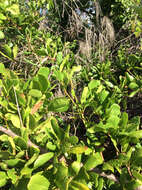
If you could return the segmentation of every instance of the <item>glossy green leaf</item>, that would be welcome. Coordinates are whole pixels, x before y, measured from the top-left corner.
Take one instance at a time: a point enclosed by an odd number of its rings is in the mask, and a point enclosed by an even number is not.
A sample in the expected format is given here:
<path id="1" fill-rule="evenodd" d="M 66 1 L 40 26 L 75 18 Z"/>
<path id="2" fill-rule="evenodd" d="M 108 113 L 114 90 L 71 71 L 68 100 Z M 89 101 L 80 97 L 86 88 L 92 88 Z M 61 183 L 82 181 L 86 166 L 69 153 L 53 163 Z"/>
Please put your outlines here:
<path id="1" fill-rule="evenodd" d="M 48 142 L 46 145 L 46 148 L 53 151 L 56 149 L 56 145 L 52 144 L 52 142 Z"/>
<path id="2" fill-rule="evenodd" d="M 47 92 L 46 91 L 49 87 L 49 83 L 47 77 L 46 77 L 43 75 L 38 74 L 38 80 L 40 84 L 41 88 L 42 93 L 43 92 Z"/>
<path id="3" fill-rule="evenodd" d="M 102 90 L 99 94 L 99 99 L 101 104 L 105 101 L 109 94 L 109 92 L 104 89 L 105 90 Z"/>
<path id="4" fill-rule="evenodd" d="M 120 115 L 120 106 L 118 104 L 114 104 L 110 107 L 109 112 L 109 114 L 112 115 L 116 116 Z"/>
<path id="5" fill-rule="evenodd" d="M 74 161 L 71 165 L 72 170 L 74 171 L 76 175 L 77 175 L 81 167 L 81 166 L 80 162 L 76 161 Z"/>
<path id="6" fill-rule="evenodd" d="M 128 136 L 131 137 L 137 138 L 139 138 L 137 139 L 142 138 L 142 130 L 138 130 L 140 131 L 134 131 L 129 133 Z"/>
<path id="7" fill-rule="evenodd" d="M 134 177 L 142 182 L 142 174 L 139 172 L 135 170 L 131 172 L 133 173 L 132 174 Z"/>
<path id="8" fill-rule="evenodd" d="M 39 72 L 38 70 L 38 74 L 44 76 L 47 80 L 48 78 L 48 76 L 50 72 L 49 68 L 45 67 L 40 67 Z"/>
<path id="9" fill-rule="evenodd" d="M 8 114 L 5 115 L 6 118 L 11 121 L 13 125 L 17 128 L 20 128 L 21 125 L 20 120 L 18 115 L 16 115 L 8 113 Z"/>
<path id="10" fill-rule="evenodd" d="M 70 138 L 69 136 L 69 141 L 70 143 L 75 145 L 76 144 L 77 144 L 79 140 L 77 136 L 71 136 Z"/>
<path id="11" fill-rule="evenodd" d="M 0 187 L 1 187 L 5 186 L 8 180 L 8 178 L 5 172 L 1 171 L 0 172 Z"/>
<path id="12" fill-rule="evenodd" d="M 93 155 L 89 156 L 86 162 L 85 162 L 84 166 L 86 170 L 90 170 L 96 167 L 97 166 L 102 164 L 103 163 L 103 159 L 100 153 L 96 153 Z"/>
<path id="13" fill-rule="evenodd" d="M 70 103 L 69 99 L 68 99 L 64 97 L 58 97 L 60 98 L 55 98 L 49 102 L 48 107 L 48 111 L 59 112 L 65 112 L 69 109 Z"/>
<path id="14" fill-rule="evenodd" d="M 102 169 L 108 171 L 114 172 L 114 170 L 113 165 L 112 167 L 109 163 L 105 163 L 104 162 L 103 167 Z"/>
<path id="15" fill-rule="evenodd" d="M 50 160 L 54 155 L 54 153 L 50 152 L 40 155 L 34 163 L 34 169 L 38 168 L 39 167 L 40 167 Z"/>
<path id="16" fill-rule="evenodd" d="M 17 136 L 18 137 L 14 137 L 14 140 L 15 144 L 21 148 L 21 150 L 26 150 L 27 149 L 27 145 L 25 140 L 21 137 Z"/>
<path id="17" fill-rule="evenodd" d="M 51 119 L 51 124 L 56 136 L 57 136 L 57 137 L 61 142 L 64 138 L 64 132 L 62 128 L 60 128 L 56 120 L 57 119 L 52 118 L 54 119 Z"/>
<path id="18" fill-rule="evenodd" d="M 137 89 L 135 90 L 129 94 L 129 96 L 130 98 L 135 96 L 139 91 L 141 89 Z"/>
<path id="19" fill-rule="evenodd" d="M 12 56 L 12 50 L 10 46 L 6 44 L 3 46 L 5 52 L 7 56 L 11 58 Z"/>
<path id="20" fill-rule="evenodd" d="M 6 20 L 8 18 L 2 13 L 0 13 L 0 20 Z"/>
<path id="21" fill-rule="evenodd" d="M 87 146 L 73 146 L 75 147 L 70 147 L 70 150 L 69 148 L 68 153 L 77 154 L 81 154 L 85 152 L 88 148 Z"/>
<path id="22" fill-rule="evenodd" d="M 62 63 L 60 65 L 60 71 L 62 72 L 65 65 L 68 63 L 70 56 L 68 53 L 65 58 L 61 61 Z"/>
<path id="23" fill-rule="evenodd" d="M 57 166 L 56 180 L 62 181 L 60 180 L 62 180 L 66 177 L 68 176 L 68 167 L 67 167 L 61 163 L 60 162 Z"/>
<path id="24" fill-rule="evenodd" d="M 22 169 L 20 172 L 21 176 L 25 176 L 30 177 L 33 171 L 33 168 L 28 168 L 30 167 L 26 166 L 23 168 Z"/>
<path id="25" fill-rule="evenodd" d="M 81 104 L 85 103 L 87 98 L 88 98 L 89 94 L 89 90 L 88 87 L 84 87 L 81 98 Z"/>
<path id="26" fill-rule="evenodd" d="M 120 125 L 122 129 L 122 130 L 126 129 L 128 121 L 128 115 L 125 111 L 124 113 L 123 111 L 120 123 Z"/>
<path id="27" fill-rule="evenodd" d="M 29 96 L 36 97 L 36 98 L 40 98 L 42 95 L 41 91 L 40 91 L 36 89 L 33 89 L 29 91 Z"/>
<path id="28" fill-rule="evenodd" d="M 141 166 L 142 168 L 142 147 L 141 147 L 139 148 L 138 148 L 134 151 L 133 152 L 131 156 L 131 160 L 133 164 L 137 166 Z"/>
<path id="29" fill-rule="evenodd" d="M 13 48 L 13 58 L 15 59 L 17 57 L 18 51 L 18 46 L 16 44 Z"/>
<path id="30" fill-rule="evenodd" d="M 97 190 L 103 190 L 103 186 L 104 182 L 103 178 L 99 178 L 98 183 Z"/>
<path id="31" fill-rule="evenodd" d="M 89 89 L 92 90 L 92 89 L 96 88 L 101 84 L 99 80 L 91 80 L 91 81 L 88 85 Z"/>
<path id="32" fill-rule="evenodd" d="M 50 183 L 47 178 L 44 177 L 44 176 L 37 173 L 38 174 L 33 175 L 30 180 L 28 184 L 28 190 L 33 190 L 37 189 L 42 190 L 48 190 Z"/>
<path id="33" fill-rule="evenodd" d="M 17 4 L 13 4 L 9 7 L 7 7 L 6 11 L 9 11 L 12 15 L 17 16 L 20 14 L 19 5 Z"/>
<path id="34" fill-rule="evenodd" d="M 127 77 L 128 82 L 132 82 L 134 79 L 134 77 L 127 72 L 126 75 L 126 79 Z"/>
<path id="35" fill-rule="evenodd" d="M 5 38 L 5 37 L 4 33 L 0 30 L 0 40 Z"/>
<path id="36" fill-rule="evenodd" d="M 11 159 L 3 161 L 10 167 L 14 167 L 20 163 L 25 162 L 17 158 L 15 159 Z"/>
<path id="37" fill-rule="evenodd" d="M 32 164 L 33 164 L 33 163 L 38 157 L 39 153 L 37 152 L 35 152 L 30 159 L 26 162 L 25 167 L 26 168 Z"/>
<path id="38" fill-rule="evenodd" d="M 0 73 L 2 74 L 6 73 L 6 70 L 4 64 L 0 63 Z"/>
<path id="39" fill-rule="evenodd" d="M 74 187 L 80 190 L 89 190 L 89 188 L 84 184 L 74 180 L 72 181 L 71 182 L 70 186 L 73 187 Z"/>
<path id="40" fill-rule="evenodd" d="M 35 117 L 31 114 L 29 114 L 29 127 L 32 131 L 33 130 L 36 128 L 36 121 Z"/>
<path id="41" fill-rule="evenodd" d="M 118 126 L 120 119 L 118 116 L 112 115 L 108 118 L 106 125 L 104 126 L 107 128 L 114 128 L 118 127 Z"/>
<path id="42" fill-rule="evenodd" d="M 62 52 L 58 52 L 56 59 L 57 59 L 57 63 L 60 64 L 61 64 L 61 63 L 63 59 L 63 57 Z"/>
<path id="43" fill-rule="evenodd" d="M 135 90 L 139 88 L 138 84 L 134 82 L 131 82 L 128 87 L 133 90 Z"/>

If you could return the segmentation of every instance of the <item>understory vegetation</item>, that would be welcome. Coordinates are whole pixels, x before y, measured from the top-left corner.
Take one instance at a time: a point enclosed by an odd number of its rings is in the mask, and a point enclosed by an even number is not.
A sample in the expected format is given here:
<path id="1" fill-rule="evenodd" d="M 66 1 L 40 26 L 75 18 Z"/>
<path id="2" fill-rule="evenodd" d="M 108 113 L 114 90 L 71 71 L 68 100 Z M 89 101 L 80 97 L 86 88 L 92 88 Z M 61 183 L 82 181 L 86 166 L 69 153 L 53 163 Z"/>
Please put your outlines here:
<path id="1" fill-rule="evenodd" d="M 73 0 L 0 0 L 0 190 L 110 190 L 142 190 L 142 2 L 138 0 Z"/>

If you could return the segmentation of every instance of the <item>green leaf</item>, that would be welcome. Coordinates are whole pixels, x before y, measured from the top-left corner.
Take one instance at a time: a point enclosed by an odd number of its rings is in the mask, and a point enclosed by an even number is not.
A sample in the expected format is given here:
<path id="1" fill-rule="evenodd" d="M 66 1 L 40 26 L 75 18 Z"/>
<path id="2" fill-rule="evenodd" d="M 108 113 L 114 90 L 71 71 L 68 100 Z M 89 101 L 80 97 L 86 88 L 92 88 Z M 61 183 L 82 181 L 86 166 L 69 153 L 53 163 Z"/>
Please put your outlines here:
<path id="1" fill-rule="evenodd" d="M 72 180 L 70 185 L 73 189 L 75 186 L 76 189 L 81 190 L 89 190 L 89 188 L 84 184 L 74 180 L 73 181 Z"/>
<path id="2" fill-rule="evenodd" d="M 17 57 L 18 51 L 18 46 L 16 44 L 13 48 L 13 58 L 15 59 Z"/>
<path id="3" fill-rule="evenodd" d="M 62 63 L 60 65 L 60 72 L 62 72 L 65 65 L 66 64 L 68 63 L 70 56 L 68 53 L 65 58 L 61 61 Z"/>
<path id="4" fill-rule="evenodd" d="M 8 18 L 2 13 L 0 13 L 0 20 L 6 20 Z"/>
<path id="5" fill-rule="evenodd" d="M 81 65 L 77 65 L 79 66 L 73 66 L 70 74 L 70 77 L 72 77 L 75 72 L 80 72 L 81 70 Z"/>
<path id="6" fill-rule="evenodd" d="M 21 148 L 21 150 L 26 150 L 27 149 L 27 145 L 25 141 L 22 137 L 16 136 L 18 137 L 14 137 L 14 140 L 15 144 Z"/>
<path id="7" fill-rule="evenodd" d="M 131 163 L 137 166 L 141 166 L 142 168 L 142 147 L 138 148 L 137 147 L 133 153 L 132 152 L 131 159 Z"/>
<path id="8" fill-rule="evenodd" d="M 54 153 L 50 152 L 48 153 L 47 153 L 40 155 L 37 159 L 34 164 L 34 169 L 35 169 L 42 166 L 43 165 L 51 159 L 54 155 Z"/>
<path id="9" fill-rule="evenodd" d="M 36 89 L 33 89 L 29 91 L 29 96 L 36 97 L 36 98 L 40 98 L 42 95 L 41 91 L 40 91 Z"/>
<path id="10" fill-rule="evenodd" d="M 26 178 L 22 177 L 22 179 L 17 179 L 18 183 L 17 185 L 17 183 L 13 185 L 16 187 L 9 189 L 12 190 L 20 190 L 18 189 L 23 190 L 28 190 L 27 187 L 29 180 L 29 178 Z"/>
<path id="11" fill-rule="evenodd" d="M 14 159 L 11 159 L 3 161 L 10 167 L 14 167 L 20 163 L 25 162 L 20 159 L 16 159 L 18 158 Z"/>
<path id="12" fill-rule="evenodd" d="M 42 93 L 43 92 L 47 92 L 46 91 L 49 87 L 49 82 L 45 76 L 43 75 L 38 74 L 38 80 L 40 84 L 41 88 Z"/>
<path id="13" fill-rule="evenodd" d="M 20 171 L 21 176 L 31 177 L 31 174 L 33 170 L 33 168 L 30 168 L 26 166 Z"/>
<path id="14" fill-rule="evenodd" d="M 57 63 L 60 64 L 61 64 L 61 63 L 63 59 L 62 52 L 58 52 L 56 59 L 57 59 Z"/>
<path id="15" fill-rule="evenodd" d="M 75 147 L 70 147 L 70 150 L 69 148 L 68 153 L 77 154 L 81 154 L 85 152 L 88 148 L 87 146 L 73 146 Z"/>
<path id="16" fill-rule="evenodd" d="M 5 38 L 5 37 L 4 33 L 0 30 L 0 40 Z"/>
<path id="17" fill-rule="evenodd" d="M 31 114 L 29 114 L 29 127 L 32 131 L 33 130 L 36 128 L 36 121 L 35 117 Z"/>
<path id="18" fill-rule="evenodd" d="M 2 74 L 6 73 L 6 70 L 4 64 L 0 63 L 0 73 Z"/>
<path id="19" fill-rule="evenodd" d="M 132 82 L 134 79 L 134 77 L 127 72 L 126 75 L 126 79 L 127 77 L 128 82 Z"/>
<path id="20" fill-rule="evenodd" d="M 76 175 L 77 175 L 81 167 L 81 163 L 77 161 L 74 161 L 71 165 L 72 170 L 74 171 Z"/>
<path id="21" fill-rule="evenodd" d="M 139 88 L 138 84 L 134 82 L 131 82 L 128 87 L 133 90 L 135 90 Z"/>
<path id="22" fill-rule="evenodd" d="M 0 160 L 5 160 L 9 158 L 10 154 L 10 153 L 5 151 L 1 151 L 0 154 Z"/>
<path id="23" fill-rule="evenodd" d="M 107 171 L 110 170 L 111 172 L 115 172 L 114 171 L 113 165 L 112 167 L 109 163 L 105 163 L 104 162 L 103 167 L 102 169 Z"/>
<path id="24" fill-rule="evenodd" d="M 99 98 L 101 105 L 103 103 L 108 96 L 109 94 L 109 92 L 104 89 L 105 90 L 102 90 L 99 94 Z"/>
<path id="25" fill-rule="evenodd" d="M 0 187 L 2 187 L 6 185 L 8 178 L 5 172 L 0 171 Z"/>
<path id="26" fill-rule="evenodd" d="M 48 111 L 59 112 L 64 112 L 68 110 L 70 105 L 70 103 L 69 99 L 68 99 L 64 97 L 58 97 L 60 98 L 55 98 L 49 102 L 48 107 Z"/>
<path id="27" fill-rule="evenodd" d="M 9 176 L 10 180 L 11 178 L 12 184 L 15 184 L 18 178 L 18 175 L 17 177 L 16 172 L 14 168 L 13 168 L 7 171 L 8 178 Z"/>
<path id="28" fill-rule="evenodd" d="M 85 103 L 87 98 L 88 98 L 89 94 L 89 90 L 88 87 L 84 87 L 81 98 L 81 104 Z"/>
<path id="29" fill-rule="evenodd" d="M 136 90 L 130 93 L 129 96 L 129 97 L 133 97 L 138 93 L 140 89 L 136 89 Z"/>
<path id="30" fill-rule="evenodd" d="M 10 46 L 6 44 L 3 46 L 5 52 L 7 56 L 11 58 L 12 56 L 12 50 Z"/>
<path id="31" fill-rule="evenodd" d="M 109 115 L 113 115 L 116 116 L 120 115 L 120 106 L 117 104 L 113 104 L 110 108 L 108 112 L 109 112 Z"/>
<path id="32" fill-rule="evenodd" d="M 18 116 L 19 115 L 16 115 L 8 113 L 8 114 L 5 115 L 6 118 L 11 121 L 13 125 L 17 128 L 20 128 L 21 125 L 20 120 Z"/>
<path id="33" fill-rule="evenodd" d="M 61 163 L 60 162 L 57 166 L 56 180 L 62 181 L 60 180 L 62 180 L 66 177 L 68 176 L 68 167 L 65 166 Z"/>
<path id="34" fill-rule="evenodd" d="M 89 156 L 89 157 L 85 163 L 84 166 L 86 170 L 90 170 L 103 163 L 103 159 L 100 153 L 98 153 L 100 152 L 96 153 L 93 155 Z"/>
<path id="35" fill-rule="evenodd" d="M 120 119 L 118 116 L 112 115 L 108 118 L 106 125 L 104 126 L 107 128 L 114 128 L 118 127 L 118 126 Z"/>
<path id="36" fill-rule="evenodd" d="M 138 130 L 140 131 L 134 131 L 129 133 L 128 136 L 131 137 L 137 138 L 139 138 L 137 139 L 142 138 L 142 130 Z"/>
<path id="37" fill-rule="evenodd" d="M 51 120 L 51 124 L 55 134 L 60 141 L 62 141 L 64 138 L 64 130 L 61 128 L 59 126 L 56 120 L 57 119 L 52 118 Z"/>
<path id="38" fill-rule="evenodd" d="M 5 11 L 9 11 L 12 15 L 17 16 L 20 14 L 19 5 L 18 4 L 14 4 L 9 7 L 5 9 L 7 10 Z"/>
<path id="39" fill-rule="evenodd" d="M 39 72 L 38 70 L 38 75 L 42 75 L 43 76 L 47 79 L 48 79 L 48 76 L 50 72 L 49 68 L 45 67 L 40 67 Z"/>
<path id="40" fill-rule="evenodd" d="M 91 90 L 98 87 L 99 85 L 100 87 L 100 83 L 101 84 L 99 80 L 91 80 L 91 81 L 88 85 L 89 89 Z"/>
<path id="41" fill-rule="evenodd" d="M 52 142 L 48 142 L 46 145 L 46 148 L 53 151 L 56 149 L 56 145 L 52 144 Z"/>
<path id="42" fill-rule="evenodd" d="M 48 190 L 50 184 L 47 178 L 46 179 L 43 175 L 37 174 L 36 174 L 32 176 L 28 184 L 28 190 L 37 190 L 35 189 L 44 190 Z"/>
<path id="43" fill-rule="evenodd" d="M 103 188 L 104 181 L 103 178 L 99 178 L 98 183 L 98 185 L 97 190 L 102 190 Z"/>
<path id="44" fill-rule="evenodd" d="M 27 161 L 24 168 L 23 169 L 27 170 L 27 167 L 33 163 L 37 158 L 39 154 L 37 152 L 35 153 L 34 153 L 32 157 Z"/>
<path id="45" fill-rule="evenodd" d="M 142 176 L 139 172 L 134 170 L 133 172 L 132 170 L 132 174 L 134 177 L 142 182 Z"/>
<path id="46" fill-rule="evenodd" d="M 75 145 L 76 144 L 77 144 L 79 140 L 77 136 L 71 136 L 70 138 L 69 136 L 69 141 L 70 143 Z"/>
<path id="47" fill-rule="evenodd" d="M 121 129 L 124 130 L 126 129 L 128 121 L 128 115 L 125 111 L 124 113 L 123 111 L 120 123 Z"/>

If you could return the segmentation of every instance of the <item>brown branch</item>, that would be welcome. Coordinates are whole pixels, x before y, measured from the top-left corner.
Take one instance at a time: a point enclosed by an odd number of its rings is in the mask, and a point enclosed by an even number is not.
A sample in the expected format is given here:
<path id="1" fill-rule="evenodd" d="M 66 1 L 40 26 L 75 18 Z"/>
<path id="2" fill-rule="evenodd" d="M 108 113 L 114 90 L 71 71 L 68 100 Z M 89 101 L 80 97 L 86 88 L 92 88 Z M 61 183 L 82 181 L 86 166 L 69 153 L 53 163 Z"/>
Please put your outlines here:
<path id="1" fill-rule="evenodd" d="M 2 126 L 0 126 L 0 131 L 12 137 L 12 138 L 16 137 L 20 137 L 17 135 L 9 129 L 7 129 Z M 28 147 L 32 147 L 39 148 L 40 150 L 40 148 L 29 140 L 28 141 L 27 143 Z"/>

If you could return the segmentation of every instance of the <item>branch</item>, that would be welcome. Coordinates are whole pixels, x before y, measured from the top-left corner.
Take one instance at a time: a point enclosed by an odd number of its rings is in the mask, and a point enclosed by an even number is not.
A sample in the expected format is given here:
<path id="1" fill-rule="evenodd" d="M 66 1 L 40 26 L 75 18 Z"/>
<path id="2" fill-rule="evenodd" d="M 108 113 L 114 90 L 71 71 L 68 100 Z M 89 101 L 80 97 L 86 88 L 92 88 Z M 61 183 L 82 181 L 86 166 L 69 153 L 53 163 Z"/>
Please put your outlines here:
<path id="1" fill-rule="evenodd" d="M 12 137 L 12 138 L 16 137 L 20 137 L 17 135 L 9 129 L 7 129 L 2 126 L 0 126 L 0 131 Z M 39 148 L 40 150 L 40 148 L 29 140 L 28 139 L 27 145 L 28 147 L 32 147 Z"/>

